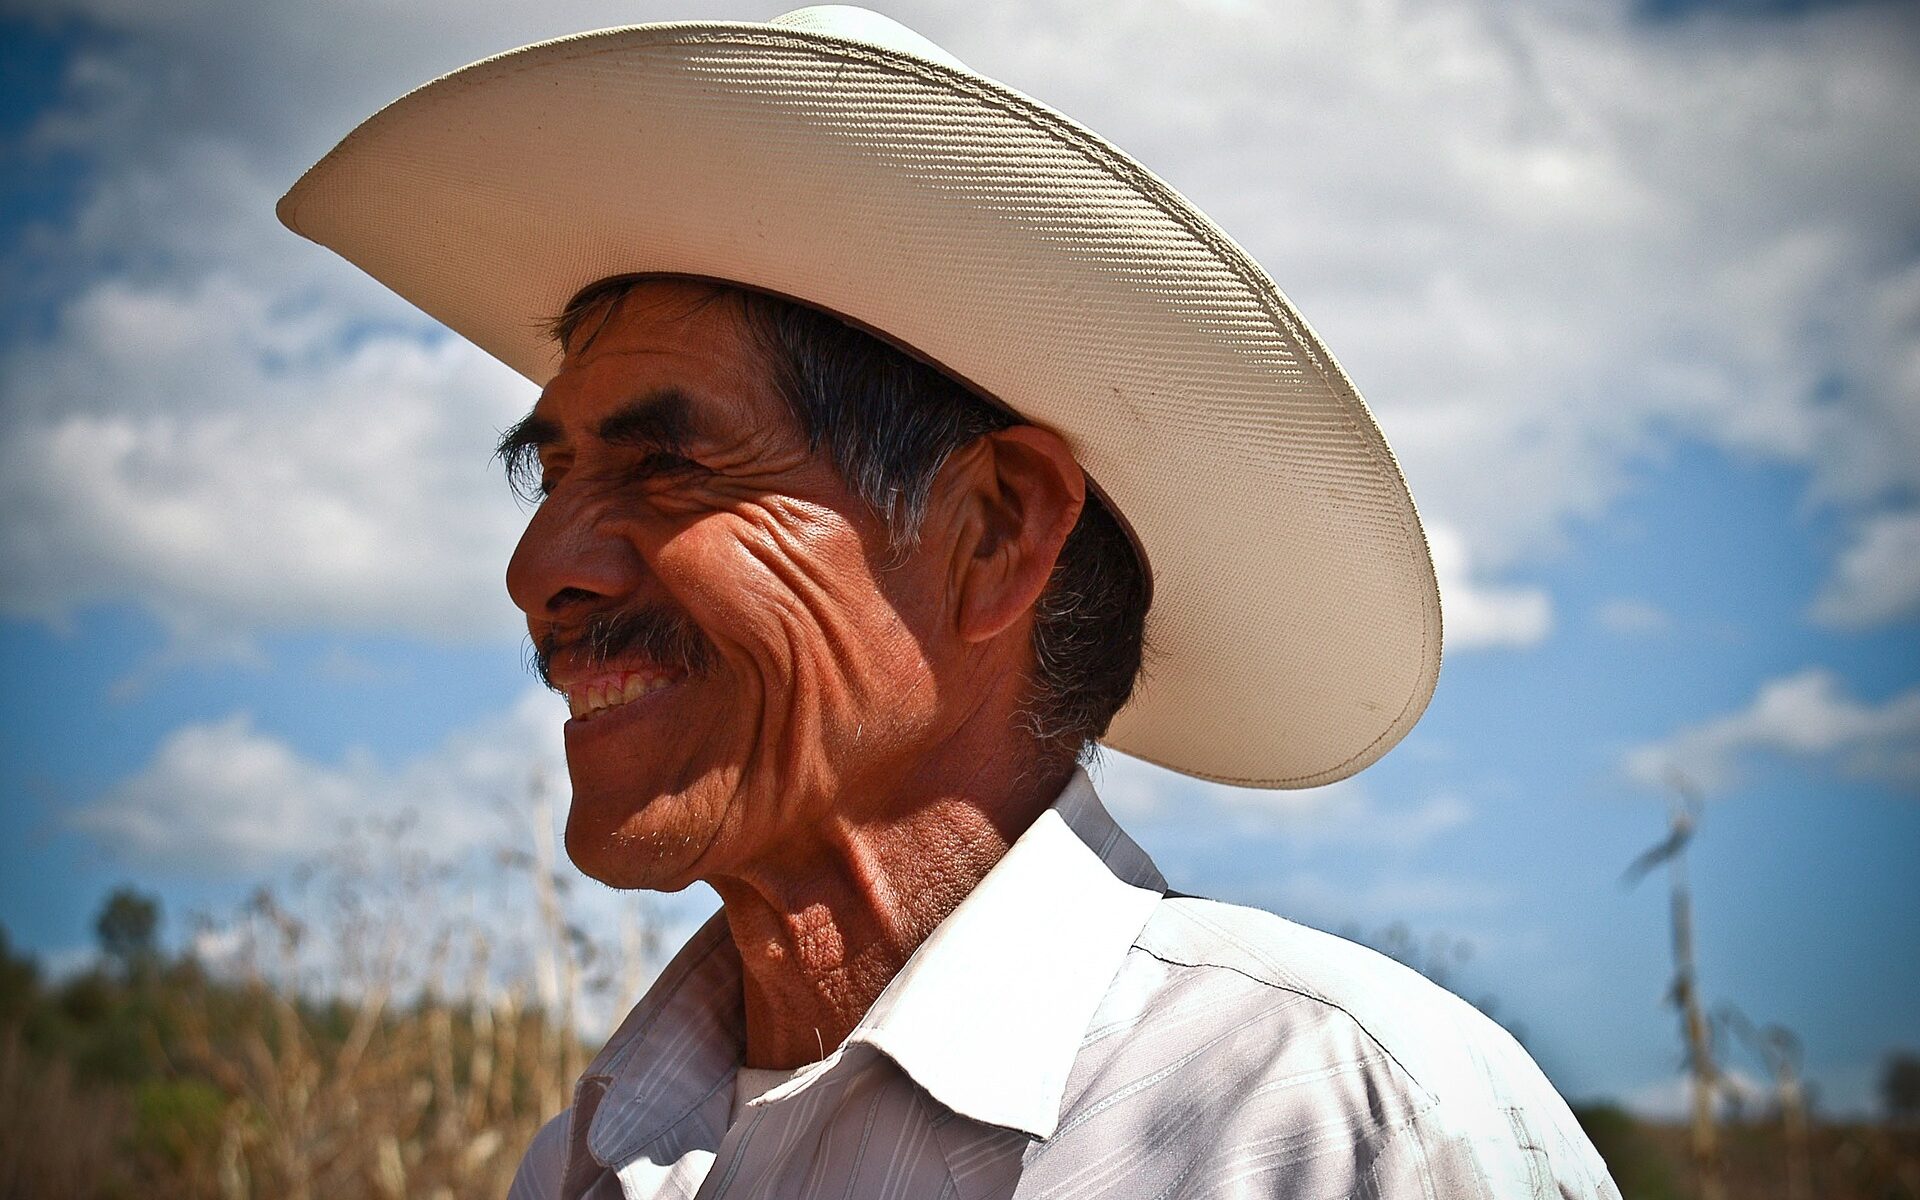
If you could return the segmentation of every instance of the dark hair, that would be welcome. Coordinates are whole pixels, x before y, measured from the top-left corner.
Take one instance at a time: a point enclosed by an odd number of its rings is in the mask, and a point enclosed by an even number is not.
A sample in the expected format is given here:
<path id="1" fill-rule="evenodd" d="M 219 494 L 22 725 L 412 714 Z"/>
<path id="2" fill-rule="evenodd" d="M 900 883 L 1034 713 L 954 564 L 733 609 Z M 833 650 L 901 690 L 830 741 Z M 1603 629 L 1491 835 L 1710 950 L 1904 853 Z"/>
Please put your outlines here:
<path id="1" fill-rule="evenodd" d="M 814 451 L 825 451 L 849 486 L 887 523 L 896 556 L 910 552 L 917 538 L 934 479 L 951 454 L 984 434 L 1026 422 L 986 400 L 941 370 L 821 310 L 768 294 L 712 283 L 703 304 L 725 297 L 737 305 L 750 339 L 764 352 L 780 389 Z M 1148 575 L 1127 533 L 1096 491 L 1092 488 L 1036 605 L 1032 639 L 1036 670 L 1026 717 L 1029 731 L 1046 752 L 1069 751 L 1085 760 L 1131 693 L 1142 661 L 1144 620 L 1149 598 Z M 591 342 L 630 290 L 658 275 L 603 279 L 577 293 L 549 330 L 564 348 L 585 329 L 583 347 Z"/>

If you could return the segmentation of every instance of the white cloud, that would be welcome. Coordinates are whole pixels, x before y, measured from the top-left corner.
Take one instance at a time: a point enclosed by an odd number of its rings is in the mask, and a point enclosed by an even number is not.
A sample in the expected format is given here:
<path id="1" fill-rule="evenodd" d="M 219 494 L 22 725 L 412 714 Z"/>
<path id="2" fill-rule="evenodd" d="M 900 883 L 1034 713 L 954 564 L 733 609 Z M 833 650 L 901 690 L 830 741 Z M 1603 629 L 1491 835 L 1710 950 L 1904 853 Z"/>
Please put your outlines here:
<path id="1" fill-rule="evenodd" d="M 1454 795 L 1440 794 L 1406 805 L 1383 805 L 1357 777 L 1321 787 L 1296 791 L 1278 791 L 1209 787 L 1210 799 L 1222 814 L 1249 832 L 1273 833 L 1302 845 L 1338 843 L 1407 850 L 1426 844 L 1437 836 L 1468 823 L 1473 815 L 1471 807 Z"/>
<path id="2" fill-rule="evenodd" d="M 69 309 L 54 340 L 7 355 L 0 392 L 14 420 L 0 449 L 0 501 L 13 516 L 0 531 L 0 552 L 12 566 L 0 587 L 0 609 L 55 620 L 88 601 L 141 596 L 175 627 L 220 633 L 292 626 L 395 628 L 438 636 L 502 635 L 515 627 L 500 578 L 521 518 L 487 455 L 497 431 L 525 410 L 532 389 L 461 343 L 389 333 L 357 333 L 344 313 L 284 314 L 284 296 L 223 276 L 203 279 L 185 292 L 116 282 L 97 285 Z"/>
<path id="3" fill-rule="evenodd" d="M 1429 523 L 1428 538 L 1441 594 L 1445 640 L 1449 650 L 1502 646 L 1531 646 L 1543 641 L 1552 629 L 1552 600 L 1542 588 L 1503 587 L 1474 579 L 1466 544 L 1455 530 L 1443 524 Z"/>
<path id="4" fill-rule="evenodd" d="M 1780 19 L 1637 21 L 1631 4 L 1515 6 L 1491 0 L 1340 5 L 978 5 L 904 0 L 891 10 L 968 60 L 1101 129 L 1190 194 L 1266 264 L 1322 330 L 1376 405 L 1425 510 L 1457 540 L 1448 598 L 1454 646 L 1534 644 L 1552 624 L 1546 594 L 1485 581 L 1554 548 L 1573 522 L 1605 514 L 1634 459 L 1675 435 L 1805 468 L 1814 499 L 1839 506 L 1861 529 L 1817 611 L 1840 624 L 1867 624 L 1904 611 L 1905 578 L 1879 554 L 1897 505 L 1920 484 L 1920 272 L 1908 238 L 1920 158 L 1903 153 L 1920 85 L 1910 66 L 1920 24 L 1910 6 L 1869 2 Z M 67 310 L 53 342 L 6 357 L 7 464 L 28 474 L 12 487 L 7 610 L 54 616 L 90 598 L 139 597 L 183 621 L 222 625 L 363 624 L 484 629 L 511 515 L 486 503 L 481 441 L 528 397 L 476 354 L 426 338 L 418 315 L 273 223 L 277 192 L 364 115 L 423 79 L 523 40 L 624 21 L 740 13 L 717 3 L 579 3 L 542 7 L 208 0 L 160 6 L 116 0 L 30 0 L 24 11 L 84 17 L 119 35 L 76 62 L 67 98 L 41 125 L 40 144 L 82 148 L 96 167 L 74 223 L 34 239 L 14 264 L 20 303 L 59 300 Z"/>
<path id="5" fill-rule="evenodd" d="M 1275 836 L 1301 845 L 1347 844 L 1410 851 L 1473 820 L 1473 808 L 1457 796 L 1440 793 L 1409 804 L 1383 804 L 1357 777 L 1312 789 L 1270 790 L 1237 788 L 1184 777 L 1118 753 L 1106 753 L 1097 781 L 1103 801 L 1121 818 L 1150 822 L 1172 812 L 1189 820 L 1196 811 L 1207 811 L 1210 820 L 1246 834 Z"/>
<path id="6" fill-rule="evenodd" d="M 123 862 L 159 871 L 207 874 L 239 880 L 260 878 L 333 849 L 345 832 L 370 820 L 411 814 L 423 844 L 446 856 L 524 842 L 524 831 L 503 823 L 503 815 L 524 798 L 535 773 L 556 787 L 565 779 L 560 733 L 564 712 L 555 696 L 532 688 L 513 709 L 447 738 L 440 746 L 397 766 L 384 766 L 362 752 L 351 752 L 332 763 L 303 756 L 283 739 L 258 729 L 246 714 L 183 727 L 166 736 L 146 766 L 72 814 L 69 821 Z"/>
<path id="7" fill-rule="evenodd" d="M 1846 695 L 1840 680 L 1830 671 L 1814 668 L 1765 683 L 1746 709 L 1682 728 L 1664 740 L 1632 749 L 1624 761 L 1628 775 L 1649 787 L 1661 787 L 1675 770 L 1709 792 L 1722 792 L 1736 784 L 1742 759 L 1759 752 L 1834 762 L 1847 773 L 1890 780 L 1909 789 L 1920 784 L 1920 688 L 1901 693 L 1876 706 Z"/>
<path id="8" fill-rule="evenodd" d="M 1822 622 L 1845 628 L 1860 628 L 1908 616 L 1920 611 L 1920 512 L 1886 512 L 1863 523 L 1856 539 L 1841 556 L 1836 571 L 1814 603 L 1813 616 Z"/>
<path id="9" fill-rule="evenodd" d="M 1270 902 L 1276 911 L 1319 922 L 1376 924 L 1383 922 L 1430 922 L 1436 919 L 1454 919 L 1499 908 L 1509 897 L 1498 887 L 1483 881 L 1426 873 L 1395 871 L 1364 880 L 1342 877 L 1337 879 L 1313 872 L 1292 872 L 1275 887 Z"/>

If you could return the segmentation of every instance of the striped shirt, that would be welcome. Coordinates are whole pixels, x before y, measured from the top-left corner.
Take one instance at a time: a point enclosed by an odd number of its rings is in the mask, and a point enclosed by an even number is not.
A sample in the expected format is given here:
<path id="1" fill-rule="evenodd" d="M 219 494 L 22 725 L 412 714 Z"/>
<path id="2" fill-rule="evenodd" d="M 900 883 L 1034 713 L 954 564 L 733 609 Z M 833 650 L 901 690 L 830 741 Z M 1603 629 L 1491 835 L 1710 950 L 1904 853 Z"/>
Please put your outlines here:
<path id="1" fill-rule="evenodd" d="M 716 1200 L 752 1197 L 849 1200 L 999 1200 L 1010 1197 L 1252 1197 L 1452 1200 L 1620 1196 L 1562 1099 L 1512 1037 L 1467 1004 L 1385 956 L 1260 911 L 1170 894 L 1148 856 L 1112 821 L 1083 772 L 910 959 L 839 1048 L 733 1112 L 745 1041 L 740 961 L 719 915 L 688 942 L 581 1077 L 572 1107 L 541 1129 L 522 1162 L 510 1200 Z"/>

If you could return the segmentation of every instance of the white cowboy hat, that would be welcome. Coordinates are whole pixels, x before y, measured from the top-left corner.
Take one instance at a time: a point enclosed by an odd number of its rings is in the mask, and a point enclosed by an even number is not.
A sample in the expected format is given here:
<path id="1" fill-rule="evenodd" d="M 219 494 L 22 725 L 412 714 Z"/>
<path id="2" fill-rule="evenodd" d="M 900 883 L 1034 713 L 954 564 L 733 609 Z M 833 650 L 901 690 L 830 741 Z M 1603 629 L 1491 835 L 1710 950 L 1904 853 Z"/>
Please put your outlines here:
<path id="1" fill-rule="evenodd" d="M 538 385 L 559 365 L 543 326 L 581 287 L 609 276 L 657 271 L 726 280 L 807 302 L 887 336 L 1031 421 L 1058 431 L 1134 533 L 1153 576 L 1146 674 L 1103 741 L 1115 748 L 1193 775 L 1254 787 L 1307 787 L 1346 777 L 1377 759 L 1415 723 L 1433 691 L 1441 656 L 1440 600 L 1420 523 L 1394 459 L 1352 383 L 1258 265 L 1180 195 L 1130 157 L 1062 114 L 969 69 L 913 31 L 860 8 L 803 8 L 767 23 L 672 23 L 609 29 L 532 45 L 469 66 L 419 88 L 368 119 L 298 181 L 277 207 L 287 227 L 337 252 Z"/>

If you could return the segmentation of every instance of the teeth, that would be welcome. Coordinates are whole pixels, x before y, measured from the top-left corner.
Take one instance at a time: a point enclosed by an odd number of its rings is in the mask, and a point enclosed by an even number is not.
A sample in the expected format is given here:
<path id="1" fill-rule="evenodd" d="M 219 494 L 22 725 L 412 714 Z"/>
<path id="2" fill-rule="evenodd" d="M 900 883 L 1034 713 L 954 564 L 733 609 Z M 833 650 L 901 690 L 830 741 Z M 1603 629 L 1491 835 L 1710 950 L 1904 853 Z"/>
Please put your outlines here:
<path id="1" fill-rule="evenodd" d="M 648 672 L 624 674 L 616 678 L 592 681 L 582 689 L 568 691 L 569 714 L 575 718 L 590 717 L 605 709 L 628 703 L 670 685 L 675 678 L 665 675 Z"/>

